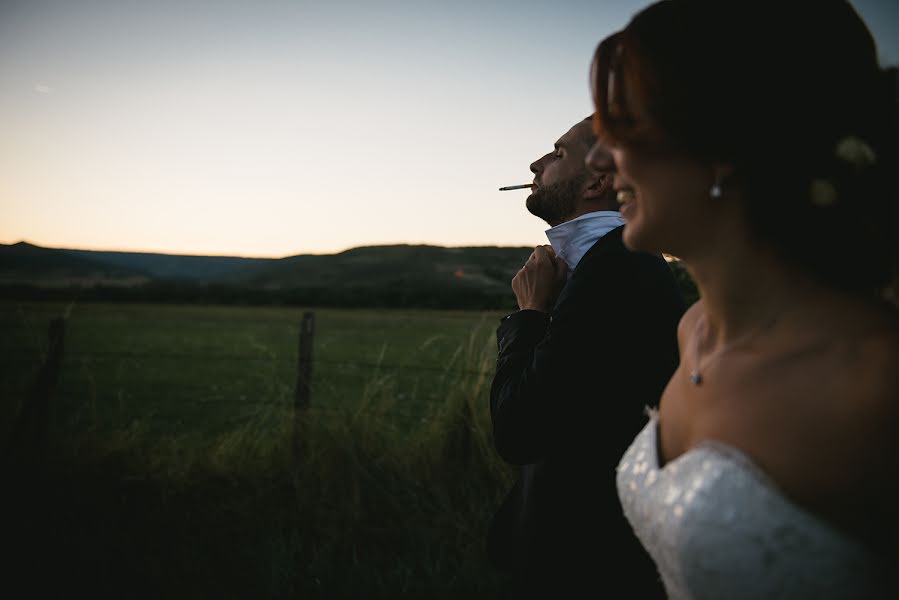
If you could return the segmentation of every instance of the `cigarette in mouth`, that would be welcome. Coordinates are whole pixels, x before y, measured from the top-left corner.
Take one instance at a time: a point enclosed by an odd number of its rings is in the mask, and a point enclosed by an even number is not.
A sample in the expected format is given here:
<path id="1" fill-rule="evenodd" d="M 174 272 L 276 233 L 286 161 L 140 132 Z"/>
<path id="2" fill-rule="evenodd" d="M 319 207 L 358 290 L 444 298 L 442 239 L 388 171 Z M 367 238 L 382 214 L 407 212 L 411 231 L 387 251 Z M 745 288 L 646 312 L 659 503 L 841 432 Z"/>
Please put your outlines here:
<path id="1" fill-rule="evenodd" d="M 521 189 L 528 188 L 532 188 L 534 184 L 522 184 L 520 185 L 516 185 L 503 187 L 499 188 L 499 191 L 505 191 Z"/>

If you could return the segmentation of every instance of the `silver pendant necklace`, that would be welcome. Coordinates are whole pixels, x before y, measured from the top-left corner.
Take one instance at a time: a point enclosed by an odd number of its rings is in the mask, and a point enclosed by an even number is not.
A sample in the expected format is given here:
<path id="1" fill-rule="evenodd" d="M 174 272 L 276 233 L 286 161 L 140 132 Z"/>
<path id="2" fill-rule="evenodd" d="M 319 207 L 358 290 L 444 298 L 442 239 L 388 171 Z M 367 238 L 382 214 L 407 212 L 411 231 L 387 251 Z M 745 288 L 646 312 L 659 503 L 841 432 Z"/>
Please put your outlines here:
<path id="1" fill-rule="evenodd" d="M 690 374 L 690 380 L 693 385 L 698 386 L 702 384 L 703 380 L 700 370 L 699 359 L 699 344 L 700 334 L 698 331 L 694 331 L 693 349 L 694 359 L 694 368 Z M 705 326 L 703 326 L 703 335 L 705 332 Z M 704 318 L 704 314 L 699 318 Z M 705 320 L 703 320 L 703 325 L 705 325 Z"/>

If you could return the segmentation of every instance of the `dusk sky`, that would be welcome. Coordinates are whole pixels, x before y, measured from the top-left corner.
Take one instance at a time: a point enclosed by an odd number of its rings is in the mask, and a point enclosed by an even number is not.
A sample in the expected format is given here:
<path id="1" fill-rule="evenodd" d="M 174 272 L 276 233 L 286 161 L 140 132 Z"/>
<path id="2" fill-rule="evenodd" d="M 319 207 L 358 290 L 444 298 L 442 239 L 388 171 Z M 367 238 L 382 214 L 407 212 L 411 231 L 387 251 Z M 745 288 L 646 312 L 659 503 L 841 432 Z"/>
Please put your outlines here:
<path id="1" fill-rule="evenodd" d="M 328 253 L 363 245 L 405 243 L 523 246 L 545 243 L 544 224 L 524 210 L 527 191 L 498 192 L 497 187 L 530 182 L 529 163 L 546 153 L 571 124 L 591 113 L 587 68 L 597 43 L 649 3 L 629 0 L 577 2 L 277 1 L 67 0 L 0 0 L 0 243 L 23 241 L 54 247 L 276 257 L 302 253 Z M 854 4 L 875 34 L 883 64 L 899 64 L 899 1 L 855 0 Z"/>

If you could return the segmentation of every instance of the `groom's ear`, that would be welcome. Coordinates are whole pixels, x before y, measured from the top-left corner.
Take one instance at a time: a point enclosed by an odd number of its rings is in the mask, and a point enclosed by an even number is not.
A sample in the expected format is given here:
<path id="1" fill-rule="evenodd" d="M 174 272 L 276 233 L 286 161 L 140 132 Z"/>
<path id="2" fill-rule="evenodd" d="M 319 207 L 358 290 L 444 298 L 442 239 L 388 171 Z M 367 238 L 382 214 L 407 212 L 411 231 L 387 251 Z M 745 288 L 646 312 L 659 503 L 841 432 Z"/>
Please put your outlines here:
<path id="1" fill-rule="evenodd" d="M 603 197 L 612 186 L 613 180 L 611 175 L 603 173 L 589 173 L 585 183 L 584 198 L 587 200 L 595 200 Z"/>

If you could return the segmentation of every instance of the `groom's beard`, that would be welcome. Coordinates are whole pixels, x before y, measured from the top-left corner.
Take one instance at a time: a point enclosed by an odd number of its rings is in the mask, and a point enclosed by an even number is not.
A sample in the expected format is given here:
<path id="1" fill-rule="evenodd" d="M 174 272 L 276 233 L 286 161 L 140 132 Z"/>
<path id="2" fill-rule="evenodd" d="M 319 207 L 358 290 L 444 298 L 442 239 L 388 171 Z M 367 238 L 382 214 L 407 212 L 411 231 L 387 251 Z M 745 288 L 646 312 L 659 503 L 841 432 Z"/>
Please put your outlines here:
<path id="1" fill-rule="evenodd" d="M 544 220 L 551 226 L 556 226 L 570 219 L 576 212 L 577 200 L 582 190 L 587 176 L 585 172 L 568 179 L 546 186 L 541 186 L 527 198 L 526 207 L 532 214 Z"/>

